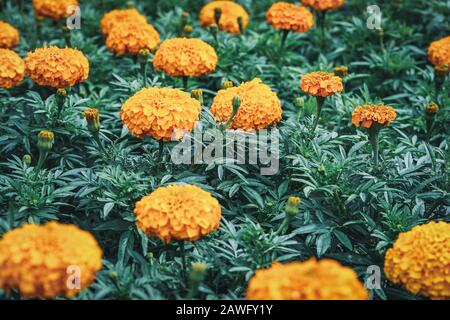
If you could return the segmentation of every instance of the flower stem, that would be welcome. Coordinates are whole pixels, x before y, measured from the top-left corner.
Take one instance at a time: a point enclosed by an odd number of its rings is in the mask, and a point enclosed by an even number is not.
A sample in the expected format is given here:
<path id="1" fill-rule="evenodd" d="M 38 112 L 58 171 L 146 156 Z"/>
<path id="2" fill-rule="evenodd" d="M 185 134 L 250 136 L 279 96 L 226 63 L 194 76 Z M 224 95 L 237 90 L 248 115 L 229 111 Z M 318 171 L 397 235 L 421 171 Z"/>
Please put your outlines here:
<path id="1" fill-rule="evenodd" d="M 284 230 L 289 226 L 291 222 L 293 217 L 289 214 L 287 213 L 286 212 L 285 217 L 282 223 L 276 232 L 276 235 L 281 235 Z"/>
<path id="2" fill-rule="evenodd" d="M 48 151 L 40 151 L 38 162 L 35 168 L 35 172 L 37 174 L 41 169 L 48 155 Z"/>
<path id="3" fill-rule="evenodd" d="M 178 241 L 180 252 L 182 264 L 182 275 L 185 280 L 186 278 L 186 260 L 185 247 L 184 240 L 179 240 L 181 241 Z"/>
<path id="4" fill-rule="evenodd" d="M 369 139 L 372 147 L 373 153 L 374 165 L 374 169 L 377 170 L 378 169 L 379 161 L 379 129 L 374 128 L 370 128 L 369 131 Z"/>
<path id="5" fill-rule="evenodd" d="M 105 149 L 99 135 L 99 132 L 95 132 L 97 133 L 93 133 L 93 137 L 95 141 L 99 147 L 99 148 L 102 153 L 105 153 Z"/>
<path id="6" fill-rule="evenodd" d="M 157 162 L 160 163 L 163 157 L 164 149 L 164 144 L 163 140 L 160 140 L 159 143 L 159 148 Z"/>
<path id="7" fill-rule="evenodd" d="M 283 50 L 285 46 L 286 41 L 289 33 L 289 30 L 283 30 L 282 33 L 281 43 L 280 46 L 280 50 Z"/>
<path id="8" fill-rule="evenodd" d="M 143 86 L 144 88 L 147 87 L 148 82 L 147 75 L 147 61 L 145 60 L 140 62 L 141 72 L 143 79 Z"/>
<path id="9" fill-rule="evenodd" d="M 188 88 L 188 78 L 187 76 L 183 76 L 182 79 L 183 83 L 183 87 L 186 92 Z"/>
<path id="10" fill-rule="evenodd" d="M 316 115 L 314 121 L 313 126 L 311 130 L 311 133 L 315 133 L 315 131 L 319 122 L 320 116 L 322 112 L 323 106 L 325 99 L 324 97 L 316 97 L 316 101 L 317 105 Z"/>

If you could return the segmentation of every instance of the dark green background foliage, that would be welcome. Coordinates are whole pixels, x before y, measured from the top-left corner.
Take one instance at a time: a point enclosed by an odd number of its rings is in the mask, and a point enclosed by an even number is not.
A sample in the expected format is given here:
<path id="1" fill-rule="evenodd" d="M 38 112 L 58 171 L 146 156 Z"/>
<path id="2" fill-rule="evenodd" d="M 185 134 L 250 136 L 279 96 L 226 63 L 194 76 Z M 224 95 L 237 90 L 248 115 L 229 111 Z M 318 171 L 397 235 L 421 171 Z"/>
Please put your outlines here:
<path id="1" fill-rule="evenodd" d="M 319 28 L 304 34 L 290 34 L 284 51 L 279 50 L 281 35 L 265 22 L 264 14 L 272 1 L 239 1 L 249 12 L 252 21 L 242 37 L 219 33 L 219 66 L 210 76 L 189 81 L 190 89 L 203 88 L 205 96 L 204 122 L 213 125 L 208 109 L 223 80 L 231 80 L 237 83 L 259 77 L 276 91 L 282 103 L 280 171 L 276 176 L 260 176 L 257 166 L 226 164 L 174 166 L 168 157 L 168 151 L 174 144 L 167 144 L 163 163 L 157 162 L 158 143 L 150 138 L 141 140 L 131 136 L 120 120 L 118 113 L 123 102 L 143 86 L 138 65 L 131 57 L 116 57 L 106 50 L 98 24 L 104 13 L 115 8 L 123 8 L 123 1 L 86 1 L 82 1 L 82 29 L 73 32 L 73 45 L 83 51 L 90 61 L 91 71 L 89 79 L 84 83 L 72 88 L 61 117 L 57 119 L 54 91 L 34 85 L 29 79 L 13 90 L 0 92 L 0 235 L 27 222 L 42 223 L 51 219 L 76 224 L 94 234 L 104 251 L 104 267 L 91 287 L 77 297 L 83 299 L 119 298 L 172 299 L 185 297 L 189 289 L 182 279 L 178 246 L 148 238 L 135 228 L 133 209 L 136 201 L 159 186 L 177 182 L 195 184 L 211 192 L 219 199 L 224 211 L 220 229 L 205 239 L 186 245 L 188 262 L 203 261 L 208 265 L 207 277 L 201 287 L 198 299 L 243 298 L 248 280 L 256 269 L 267 267 L 276 259 L 283 262 L 306 259 L 312 256 L 334 258 L 356 270 L 363 281 L 369 265 L 383 266 L 384 255 L 399 233 L 431 220 L 450 220 L 449 143 L 448 79 L 440 98 L 441 109 L 437 115 L 433 133 L 428 143 L 424 121 L 424 106 L 434 100 L 434 72 L 427 60 L 426 50 L 430 42 L 449 34 L 450 1 L 436 0 L 376 1 L 382 10 L 384 34 L 366 27 L 368 1 L 348 0 L 343 8 L 328 15 L 326 41 L 321 48 Z M 194 36 L 214 44 L 211 34 L 199 26 L 197 13 L 205 1 L 187 0 L 136 1 L 137 8 L 146 15 L 164 39 L 178 36 L 181 11 L 189 11 Z M 349 65 L 350 73 L 346 82 L 346 93 L 327 99 L 317 133 L 313 138 L 309 133 L 316 102 L 300 91 L 299 82 L 301 75 L 314 70 L 330 70 L 337 65 Z M 398 119 L 381 132 L 381 170 L 373 171 L 370 145 L 366 133 L 351 125 L 351 111 L 359 104 L 382 101 L 397 108 Z M 34 40 L 34 19 L 30 3 L 21 16 L 13 1 L 7 1 L 0 18 L 21 29 L 22 41 L 16 51 L 23 57 L 37 45 L 51 44 L 65 46 L 61 25 L 44 20 L 39 40 Z M 37 134 L 41 129 L 49 129 L 55 132 L 55 144 L 43 169 L 36 178 L 32 170 L 38 159 Z M 100 152 L 88 131 L 82 113 L 87 106 L 101 109 L 101 137 L 107 152 Z M 285 235 L 274 234 L 283 219 L 286 200 L 291 194 L 302 197 L 300 210 Z M 389 283 L 383 275 L 382 289 L 371 291 L 376 299 L 421 299 Z M 160 87 L 181 87 L 181 81 L 149 69 L 149 85 Z M 298 97 L 305 97 L 305 106 L 300 112 L 293 102 Z M 20 160 L 25 153 L 33 156 L 32 166 L 28 167 Z"/>

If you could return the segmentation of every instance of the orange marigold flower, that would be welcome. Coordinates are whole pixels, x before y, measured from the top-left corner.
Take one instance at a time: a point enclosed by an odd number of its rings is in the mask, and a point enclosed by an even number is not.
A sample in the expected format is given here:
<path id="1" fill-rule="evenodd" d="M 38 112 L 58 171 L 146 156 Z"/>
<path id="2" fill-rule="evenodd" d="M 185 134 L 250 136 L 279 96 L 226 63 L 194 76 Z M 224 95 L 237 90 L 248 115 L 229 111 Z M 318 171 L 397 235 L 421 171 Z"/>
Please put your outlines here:
<path id="1" fill-rule="evenodd" d="M 439 40 L 435 41 L 431 43 L 428 49 L 428 57 L 430 62 L 434 65 L 438 67 L 445 65 L 450 65 L 450 35 Z"/>
<path id="2" fill-rule="evenodd" d="M 130 8 L 132 9 L 113 10 L 105 14 L 102 19 L 100 23 L 101 28 L 102 32 L 105 36 L 109 34 L 114 27 L 120 24 L 124 23 L 135 22 L 141 24 L 147 24 L 147 20 L 145 16 L 140 13 L 136 8 Z"/>
<path id="3" fill-rule="evenodd" d="M 264 84 L 258 77 L 251 81 L 244 83 L 239 86 L 220 90 L 214 99 L 212 104 L 211 111 L 218 122 L 223 122 L 228 120 L 232 114 L 233 110 L 233 100 L 236 96 L 240 98 L 240 106 L 238 112 L 231 122 L 230 127 L 234 129 L 248 130 L 257 130 L 265 128 L 271 125 L 280 122 L 282 117 L 282 111 L 280 102 L 276 94 L 272 91 L 270 87 Z"/>
<path id="4" fill-rule="evenodd" d="M 5 233 L 0 242 L 0 287 L 7 291 L 18 289 L 23 297 L 36 297 L 53 298 L 57 296 L 71 297 L 90 286 L 95 279 L 95 275 L 102 268 L 102 251 L 94 237 L 89 233 L 80 229 L 76 226 L 52 222 L 42 225 L 28 224 Z M 71 277 L 79 275 L 79 288 L 71 281 Z"/>
<path id="5" fill-rule="evenodd" d="M 132 134 L 141 137 L 148 135 L 158 140 L 168 141 L 182 138 L 181 133 L 192 131 L 199 117 L 201 109 L 199 101 L 190 97 L 190 95 L 178 89 L 164 88 L 145 88 L 138 92 L 124 103 L 121 109 L 120 114 L 122 120 Z"/>
<path id="6" fill-rule="evenodd" d="M 220 30 L 236 34 L 240 34 L 240 29 L 238 21 L 240 17 L 242 20 L 242 25 L 245 29 L 247 27 L 249 20 L 249 16 L 245 9 L 240 5 L 232 1 L 214 1 L 207 4 L 202 8 L 200 12 L 199 17 L 200 22 L 203 27 L 212 25 L 213 24 L 217 24 L 215 16 L 215 10 L 220 8 L 221 12 L 220 19 L 218 25 Z"/>
<path id="7" fill-rule="evenodd" d="M 391 249 L 387 251 L 385 258 L 384 270 L 386 275 L 389 280 L 396 284 L 403 285 L 408 291 L 434 299 L 450 300 L 450 223 L 446 222 L 431 222 L 426 224 L 418 226 L 407 232 L 401 233 Z"/>
<path id="8" fill-rule="evenodd" d="M 74 13 L 69 10 L 72 6 L 78 6 L 78 0 L 33 0 L 33 4 L 34 10 L 36 16 L 41 18 L 46 17 L 53 19 L 54 21 L 58 21 Z"/>
<path id="9" fill-rule="evenodd" d="M 119 24 L 112 29 L 107 37 L 106 46 L 109 50 L 119 55 L 129 54 L 133 55 L 137 55 L 140 50 L 147 49 L 152 51 L 156 48 L 160 40 L 160 35 L 152 25 L 146 23 L 136 22 L 128 22 Z"/>
<path id="10" fill-rule="evenodd" d="M 48 86 L 58 88 L 69 87 L 86 80 L 89 74 L 89 62 L 82 52 L 76 49 L 68 48 L 61 49 L 54 46 L 49 47 L 39 48 L 32 52 L 28 53 L 28 57 L 25 59 L 26 71 L 27 74 L 33 81 L 42 86 Z"/>
<path id="11" fill-rule="evenodd" d="M 300 0 L 303 4 L 312 8 L 316 11 L 321 11 L 338 9 L 344 5 L 345 0 Z"/>
<path id="12" fill-rule="evenodd" d="M 386 106 L 382 104 L 377 104 L 375 105 L 364 105 L 356 107 L 353 112 L 352 117 L 352 123 L 358 127 L 362 126 L 366 128 L 371 128 L 373 123 L 375 123 L 381 126 L 389 126 L 390 122 L 395 120 L 397 115 L 395 109 L 389 106 Z"/>
<path id="13" fill-rule="evenodd" d="M 0 88 L 6 88 L 8 89 L 18 85 L 23 80 L 25 73 L 25 66 L 24 62 L 15 52 L 8 49 L 0 49 Z"/>
<path id="14" fill-rule="evenodd" d="M 20 36 L 19 31 L 15 28 L 6 22 L 0 21 L 0 30 L 2 30 L 0 33 L 0 48 L 12 49 L 17 46 L 18 42 L 19 44 Z"/>
<path id="15" fill-rule="evenodd" d="M 356 273 L 351 269 L 342 265 L 337 261 L 329 259 L 325 259 L 317 261 L 314 257 L 304 262 L 295 262 L 284 264 L 276 262 L 268 269 L 257 270 L 254 276 L 250 279 L 246 295 L 247 299 L 252 300 L 368 300 L 368 294 L 362 283 L 359 280 Z"/>
<path id="16" fill-rule="evenodd" d="M 218 201 L 209 193 L 194 185 L 173 185 L 165 187 L 160 187 L 152 193 L 138 201 L 134 210 L 137 218 L 136 225 L 143 231 L 150 236 L 159 238 L 169 244 L 173 240 L 182 240 L 195 241 L 217 229 L 219 227 L 221 216 L 221 207 Z"/>
<path id="17" fill-rule="evenodd" d="M 197 77 L 211 73 L 215 70 L 218 61 L 218 57 L 213 47 L 200 39 L 188 38 L 172 38 L 164 41 L 156 52 L 153 61 L 154 68 L 158 71 L 162 70 L 166 73 L 174 77 Z"/>
<path id="18" fill-rule="evenodd" d="M 316 97 L 325 97 L 330 96 L 343 91 L 343 85 L 342 78 L 335 76 L 333 73 L 318 71 L 304 75 L 301 79 L 301 89 L 306 93 Z"/>
<path id="19" fill-rule="evenodd" d="M 268 22 L 273 28 L 278 29 L 285 30 L 289 30 L 297 32 L 306 32 L 312 28 L 314 24 L 314 19 L 313 15 L 307 8 L 290 3 L 284 2 L 274 2 L 266 13 L 266 18 Z"/>

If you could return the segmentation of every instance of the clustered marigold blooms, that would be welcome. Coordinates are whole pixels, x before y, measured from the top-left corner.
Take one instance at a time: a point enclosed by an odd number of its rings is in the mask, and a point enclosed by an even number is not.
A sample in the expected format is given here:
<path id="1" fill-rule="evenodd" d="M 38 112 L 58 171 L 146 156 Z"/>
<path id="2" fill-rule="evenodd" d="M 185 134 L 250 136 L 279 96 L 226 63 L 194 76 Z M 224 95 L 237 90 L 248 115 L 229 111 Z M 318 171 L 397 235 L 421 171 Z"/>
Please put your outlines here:
<path id="1" fill-rule="evenodd" d="M 236 34 L 240 34 L 241 32 L 239 24 L 237 19 L 241 18 L 243 28 L 247 27 L 249 20 L 249 16 L 245 9 L 241 5 L 236 3 L 232 1 L 212 1 L 204 6 L 201 10 L 199 16 L 200 23 L 203 27 L 212 25 L 217 24 L 220 30 Z M 215 10 L 220 8 L 221 12 L 219 23 L 217 23 L 215 16 Z"/>
<path id="2" fill-rule="evenodd" d="M 230 128 L 243 130 L 247 131 L 263 129 L 271 125 L 275 125 L 282 120 L 282 110 L 280 102 L 276 94 L 272 91 L 270 87 L 263 83 L 258 77 L 251 81 L 244 83 L 238 86 L 220 90 L 214 99 L 211 109 L 211 113 L 215 116 L 218 122 L 223 122 L 229 119 L 233 112 L 233 100 L 236 96 L 240 98 L 240 108 L 230 124 Z"/>
<path id="3" fill-rule="evenodd" d="M 312 13 L 308 9 L 303 6 L 299 6 L 291 3 L 283 2 L 275 2 L 269 9 L 266 13 L 266 18 L 268 22 L 272 27 L 276 29 L 287 30 L 298 32 L 306 32 L 311 29 L 314 25 L 314 18 Z"/>
<path id="4" fill-rule="evenodd" d="M 196 241 L 202 237 L 207 235 L 219 227 L 221 216 L 221 207 L 218 201 L 208 192 L 194 185 L 172 185 L 164 187 L 160 187 L 149 195 L 144 197 L 137 202 L 134 210 L 137 219 L 136 222 L 137 226 L 148 235 L 159 238 L 169 244 L 173 239 L 178 240 Z"/>
<path id="5" fill-rule="evenodd" d="M 36 16 L 41 18 L 46 17 L 53 19 L 54 21 L 58 21 L 72 14 L 68 9 L 72 6 L 78 6 L 78 0 L 33 0 L 33 4 L 34 10 Z"/>
<path id="6" fill-rule="evenodd" d="M 247 299 L 252 300 L 368 300 L 368 293 L 358 278 L 356 273 L 351 269 L 342 265 L 337 261 L 329 259 L 324 259 L 317 261 L 314 257 L 304 262 L 295 262 L 284 264 L 276 262 L 268 269 L 257 270 L 255 274 L 250 280 L 246 294 Z"/>
<path id="7" fill-rule="evenodd" d="M 69 87 L 86 80 L 89 74 L 89 62 L 82 52 L 76 49 L 68 48 L 63 49 L 53 46 L 49 47 L 39 48 L 33 52 L 30 52 L 25 60 L 26 70 L 27 75 L 37 84 L 43 86 L 48 86 L 58 88 Z"/>
<path id="8" fill-rule="evenodd" d="M 364 105 L 356 107 L 353 112 L 352 117 L 352 123 L 358 127 L 362 126 L 366 128 L 371 128 L 374 122 L 375 123 L 381 126 L 389 126 L 390 122 L 396 119 L 397 114 L 394 108 L 380 104 L 376 104 L 374 105 Z"/>
<path id="9" fill-rule="evenodd" d="M 14 51 L 7 49 L 0 49 L 0 88 L 4 88 L 8 89 L 18 85 L 23 80 L 25 73 L 25 65 L 23 60 Z"/>
<path id="10" fill-rule="evenodd" d="M 11 25 L 3 21 L 0 21 L 0 30 L 2 30 L 0 33 L 0 48 L 12 49 L 17 46 L 18 42 L 19 44 L 20 36 L 19 31 Z"/>
<path id="11" fill-rule="evenodd" d="M 218 57 L 213 47 L 200 39 L 188 38 L 172 38 L 164 41 L 156 52 L 153 61 L 154 68 L 157 72 L 161 70 L 174 77 L 199 77 L 213 72 L 216 68 L 218 61 Z"/>
<path id="12" fill-rule="evenodd" d="M 302 76 L 300 86 L 302 90 L 306 93 L 316 97 L 327 97 L 343 91 L 343 85 L 342 78 L 336 76 L 332 73 L 320 71 L 315 71 Z"/>
<path id="13" fill-rule="evenodd" d="M 428 57 L 430 62 L 437 67 L 439 67 L 445 65 L 450 65 L 450 35 L 439 40 L 435 41 L 431 43 L 428 49 Z"/>
<path id="14" fill-rule="evenodd" d="M 101 29 L 102 29 L 102 33 L 106 36 L 111 32 L 114 27 L 120 24 L 125 23 L 134 22 L 142 24 L 147 24 L 147 20 L 145 16 L 140 13 L 136 8 L 130 8 L 132 9 L 113 10 L 105 14 L 102 19 L 100 23 Z"/>
<path id="15" fill-rule="evenodd" d="M 345 0 L 300 0 L 303 4 L 312 8 L 316 11 L 320 12 L 321 11 L 338 9 L 344 5 Z"/>
<path id="16" fill-rule="evenodd" d="M 391 249 L 387 251 L 385 258 L 384 270 L 387 278 L 395 284 L 403 285 L 406 289 L 415 294 L 422 295 L 437 300 L 446 300 L 450 299 L 450 223 L 446 222 L 431 222 L 426 224 L 417 226 L 407 232 L 401 233 Z"/>
<path id="17" fill-rule="evenodd" d="M 137 55 L 140 50 L 146 49 L 153 51 L 158 46 L 160 39 L 160 35 L 153 26 L 147 23 L 135 22 L 131 22 L 121 23 L 114 27 L 109 33 L 106 40 L 106 46 L 110 51 L 115 53 L 118 55 L 124 55 L 126 54 Z"/>
<path id="18" fill-rule="evenodd" d="M 59 296 L 72 297 L 89 286 L 95 280 L 95 276 L 102 266 L 102 251 L 94 237 L 89 233 L 80 229 L 74 225 L 66 225 L 55 222 L 51 222 L 44 225 L 27 224 L 6 233 L 0 241 L 0 287 L 7 291 L 18 289 L 23 297 L 35 297 L 52 298 Z M 80 284 L 79 290 L 74 286 L 68 286 L 71 275 L 78 270 L 69 269 L 73 267 L 79 268 Z"/>
<path id="19" fill-rule="evenodd" d="M 126 101 L 121 108 L 120 115 L 123 122 L 128 128 L 131 133 L 139 137 L 147 136 L 151 136 L 157 140 L 169 141 L 183 138 L 178 134 L 192 131 L 199 117 L 201 109 L 199 101 L 193 98 L 188 94 L 178 89 L 166 88 L 144 88 L 138 92 Z"/>

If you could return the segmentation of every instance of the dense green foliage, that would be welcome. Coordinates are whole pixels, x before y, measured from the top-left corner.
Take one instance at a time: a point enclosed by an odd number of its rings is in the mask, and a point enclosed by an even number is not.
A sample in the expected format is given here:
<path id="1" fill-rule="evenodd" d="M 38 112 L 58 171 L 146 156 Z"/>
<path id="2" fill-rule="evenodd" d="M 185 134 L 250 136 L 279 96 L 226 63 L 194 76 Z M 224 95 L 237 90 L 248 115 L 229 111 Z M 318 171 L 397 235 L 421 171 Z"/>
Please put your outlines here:
<path id="1" fill-rule="evenodd" d="M 50 220 L 73 223 L 93 233 L 104 251 L 104 267 L 91 287 L 77 297 L 83 299 L 119 298 L 146 299 L 175 299 L 187 296 L 188 288 L 182 279 L 180 255 L 176 243 L 165 245 L 160 240 L 148 238 L 134 226 L 134 203 L 159 186 L 177 182 L 195 184 L 214 194 L 223 206 L 223 217 L 220 229 L 206 238 L 186 246 L 188 262 L 204 261 L 208 266 L 207 276 L 200 288 L 199 299 L 242 298 L 254 270 L 269 266 L 273 260 L 285 261 L 304 260 L 310 256 L 334 258 L 356 270 L 363 281 L 369 265 L 383 266 L 384 255 L 399 233 L 431 220 L 450 220 L 449 131 L 448 78 L 439 98 L 441 108 L 435 118 L 434 129 L 429 140 L 426 133 L 424 106 L 435 100 L 434 71 L 425 54 L 429 43 L 449 34 L 450 2 L 437 0 L 378 1 L 383 15 L 383 32 L 366 28 L 367 0 L 348 0 L 343 8 L 327 15 L 326 40 L 321 44 L 318 27 L 304 34 L 289 34 L 284 51 L 279 51 L 281 35 L 265 22 L 264 14 L 272 1 L 239 1 L 249 11 L 251 22 L 243 37 L 220 33 L 218 46 L 208 30 L 198 26 L 197 13 L 205 1 L 182 0 L 136 1 L 136 7 L 148 17 L 165 40 L 179 33 L 181 12 L 188 11 L 195 31 L 191 34 L 214 45 L 220 58 L 217 70 L 209 76 L 188 81 L 190 89 L 203 88 L 205 99 L 202 121 L 211 126 L 214 122 L 208 110 L 223 81 L 231 80 L 237 83 L 259 77 L 275 91 L 282 102 L 283 118 L 281 123 L 280 170 L 276 176 L 261 176 L 256 166 L 225 163 L 197 165 L 173 165 L 168 152 L 174 143 L 167 143 L 163 161 L 157 162 L 159 143 L 149 138 L 142 140 L 131 136 L 123 125 L 118 113 L 123 102 L 143 86 L 138 64 L 130 57 L 117 57 L 107 51 L 98 24 L 105 11 L 123 7 L 123 1 L 86 1 L 82 1 L 82 28 L 73 32 L 73 46 L 83 51 L 90 61 L 91 72 L 88 81 L 71 89 L 62 114 L 57 116 L 54 91 L 37 86 L 28 79 L 12 90 L 0 90 L 0 235 L 27 222 L 41 223 Z M 299 89 L 300 77 L 309 71 L 330 69 L 345 64 L 350 70 L 344 94 L 327 99 L 316 135 L 309 134 L 316 103 Z M 395 107 L 399 116 L 389 127 L 381 131 L 381 168 L 373 170 L 371 149 L 366 133 L 351 124 L 351 112 L 357 105 L 380 101 Z M 0 18 L 21 29 L 22 41 L 16 52 L 25 57 L 27 52 L 45 44 L 65 45 L 62 27 L 50 21 L 43 21 L 39 39 L 35 40 L 34 21 L 31 4 L 27 3 L 22 16 L 13 1 L 7 1 Z M 36 176 L 33 168 L 38 160 L 37 135 L 42 128 L 55 132 L 55 143 L 43 170 Z M 82 112 L 86 107 L 98 107 L 101 113 L 101 138 L 106 150 L 100 150 L 88 131 Z M 392 284 L 382 275 L 382 288 L 372 292 L 376 299 L 421 299 Z M 283 220 L 286 201 L 292 194 L 301 197 L 300 211 L 284 234 L 275 234 Z M 149 85 L 160 87 L 182 87 L 181 81 L 149 69 Z M 301 110 L 294 104 L 297 97 L 305 98 L 305 107 Z M 26 153 L 32 156 L 32 166 L 24 165 L 22 158 Z"/>

